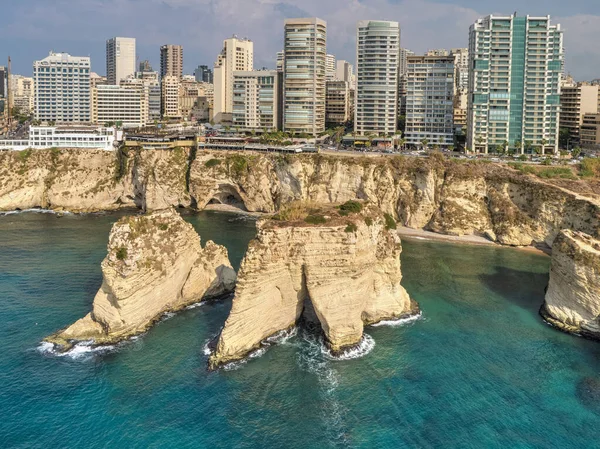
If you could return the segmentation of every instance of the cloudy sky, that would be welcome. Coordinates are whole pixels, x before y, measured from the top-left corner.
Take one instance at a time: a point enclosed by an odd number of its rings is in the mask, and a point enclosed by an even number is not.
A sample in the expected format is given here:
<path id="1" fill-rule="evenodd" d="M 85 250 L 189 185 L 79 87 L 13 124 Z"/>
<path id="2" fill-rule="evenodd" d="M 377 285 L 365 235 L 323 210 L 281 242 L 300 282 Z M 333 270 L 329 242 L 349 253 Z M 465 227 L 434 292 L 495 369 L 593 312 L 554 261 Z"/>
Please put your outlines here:
<path id="1" fill-rule="evenodd" d="M 341 59 L 355 60 L 355 23 L 361 19 L 399 20 L 402 30 L 402 46 L 419 53 L 431 48 L 463 47 L 467 45 L 469 25 L 479 17 L 493 13 L 509 14 L 517 10 L 519 14 L 551 15 L 553 21 L 561 24 L 565 32 L 566 69 L 578 80 L 600 78 L 600 0 L 316 0 L 0 0 L 0 62 L 12 55 L 14 73 L 31 74 L 32 61 L 46 56 L 50 50 L 67 52 L 80 56 L 91 55 L 93 70 L 105 74 L 104 52 L 106 39 L 113 36 L 136 37 L 138 59 L 149 59 L 156 70 L 158 66 L 160 45 L 170 43 L 184 45 L 184 71 L 190 74 L 198 64 L 212 65 L 225 38 L 235 34 L 255 41 L 255 67 L 274 67 L 275 54 L 282 46 L 283 18 L 318 16 L 328 21 L 328 51 Z"/>

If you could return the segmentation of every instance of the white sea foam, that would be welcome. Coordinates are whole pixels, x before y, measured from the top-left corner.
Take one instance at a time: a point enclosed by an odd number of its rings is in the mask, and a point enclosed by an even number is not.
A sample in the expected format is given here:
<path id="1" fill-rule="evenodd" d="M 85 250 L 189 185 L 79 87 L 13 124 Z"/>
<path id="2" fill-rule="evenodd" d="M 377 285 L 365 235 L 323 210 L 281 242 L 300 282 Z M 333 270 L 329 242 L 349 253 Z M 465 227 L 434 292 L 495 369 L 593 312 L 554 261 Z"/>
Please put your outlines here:
<path id="1" fill-rule="evenodd" d="M 29 208 L 31 209 L 17 210 L 16 210 L 1 212 L 0 213 L 1 216 L 12 215 L 24 213 L 34 213 L 51 214 L 55 214 L 55 215 L 59 213 L 65 215 L 69 214 L 69 215 L 73 213 L 65 211 L 58 212 L 53 210 L 36 208 Z"/>
<path id="2" fill-rule="evenodd" d="M 360 358 L 368 354 L 372 351 L 375 346 L 375 340 L 368 334 L 364 333 L 362 338 L 360 342 L 354 347 L 350 349 L 343 351 L 341 354 L 333 355 L 327 346 L 323 344 L 322 347 L 322 351 L 325 356 L 333 360 L 348 360 Z"/>
<path id="3" fill-rule="evenodd" d="M 288 342 L 292 338 L 296 336 L 298 332 L 298 327 L 294 327 L 288 330 L 284 330 L 280 331 L 269 337 L 265 341 L 266 343 L 271 344 L 283 344 Z"/>
<path id="4" fill-rule="evenodd" d="M 414 322 L 419 320 L 423 318 L 421 310 L 418 314 L 405 318 L 394 320 L 384 320 L 379 322 L 372 325 L 372 327 L 379 327 L 384 326 L 397 327 L 406 325 Z"/>
<path id="5" fill-rule="evenodd" d="M 212 352 L 210 348 L 210 346 L 212 339 L 208 339 L 204 344 L 202 350 L 203 354 L 206 356 L 210 356 Z"/>
<path id="6" fill-rule="evenodd" d="M 205 300 L 204 302 L 200 302 L 190 305 L 185 308 L 185 310 L 190 310 L 198 308 L 203 306 L 206 304 Z"/>
<path id="7" fill-rule="evenodd" d="M 94 355 L 106 353 L 112 351 L 117 347 L 114 345 L 94 346 L 94 341 L 84 341 L 76 343 L 70 350 L 64 352 L 56 350 L 54 344 L 47 342 L 41 342 L 37 349 L 41 354 L 70 358 L 74 360 L 88 359 Z"/>

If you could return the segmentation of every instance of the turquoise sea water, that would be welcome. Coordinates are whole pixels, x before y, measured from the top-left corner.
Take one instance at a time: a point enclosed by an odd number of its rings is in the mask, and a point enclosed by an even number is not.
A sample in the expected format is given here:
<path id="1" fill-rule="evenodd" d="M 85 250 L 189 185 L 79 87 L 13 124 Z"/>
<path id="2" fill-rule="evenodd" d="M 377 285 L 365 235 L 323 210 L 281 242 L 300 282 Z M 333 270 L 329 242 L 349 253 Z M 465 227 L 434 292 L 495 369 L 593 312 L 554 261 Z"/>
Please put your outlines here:
<path id="1" fill-rule="evenodd" d="M 405 240 L 403 256 L 404 285 L 421 306 L 424 318 L 400 327 L 375 327 L 367 331 L 376 343 L 371 352 L 359 359 L 343 361 L 328 360 L 315 340 L 302 334 L 270 349 L 263 355 L 234 370 L 207 373 L 204 346 L 221 328 L 230 307 L 228 301 L 188 310 L 162 322 L 141 338 L 104 353 L 82 353 L 75 357 L 56 357 L 37 350 L 41 338 L 85 315 L 101 282 L 100 262 L 104 256 L 108 233 L 118 215 L 64 216 L 29 213 L 0 217 L 0 448 L 283 448 L 572 448 L 599 447 L 596 434 L 600 424 L 600 344 L 556 332 L 541 322 L 537 312 L 543 298 L 549 263 L 548 257 L 504 248 L 461 246 Z M 236 267 L 254 233 L 254 223 L 225 214 L 204 213 L 185 217 L 195 225 L 204 240 L 212 239 L 227 246 Z"/>

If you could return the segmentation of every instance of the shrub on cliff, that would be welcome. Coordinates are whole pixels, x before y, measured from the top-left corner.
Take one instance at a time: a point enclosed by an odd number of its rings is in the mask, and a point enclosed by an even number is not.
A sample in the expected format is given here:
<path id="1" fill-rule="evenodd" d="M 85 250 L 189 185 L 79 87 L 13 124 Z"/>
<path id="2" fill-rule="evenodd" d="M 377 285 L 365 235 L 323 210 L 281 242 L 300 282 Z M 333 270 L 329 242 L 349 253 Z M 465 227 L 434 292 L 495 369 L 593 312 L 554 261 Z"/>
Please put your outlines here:
<path id="1" fill-rule="evenodd" d="M 348 223 L 346 229 L 345 227 L 345 232 L 348 233 L 352 233 L 357 231 L 358 229 L 357 225 L 353 223 Z"/>
<path id="2" fill-rule="evenodd" d="M 206 169 L 207 168 L 211 168 L 217 166 L 221 164 L 221 160 L 212 158 L 214 159 L 212 159 L 208 160 L 205 164 Z"/>
<path id="3" fill-rule="evenodd" d="M 317 225 L 318 224 L 323 224 L 327 221 L 325 217 L 321 215 L 308 215 L 304 220 L 306 223 L 311 224 Z"/>
<path id="4" fill-rule="evenodd" d="M 127 248 L 125 247 L 121 247 L 117 249 L 116 256 L 118 260 L 122 261 L 126 259 L 128 255 Z"/>
<path id="5" fill-rule="evenodd" d="M 384 215 L 385 221 L 385 226 L 386 230 L 388 230 L 397 229 L 397 225 L 395 220 L 394 219 L 389 213 L 385 213 Z"/>
<path id="6" fill-rule="evenodd" d="M 356 201 L 350 200 L 340 206 L 339 205 L 340 215 L 345 216 L 351 213 L 360 213 L 362 210 L 363 206 L 360 202 Z"/>
<path id="7" fill-rule="evenodd" d="M 365 221 L 364 219 L 366 225 L 368 226 L 372 226 L 373 225 L 373 221 L 371 217 L 365 217 Z"/>
<path id="8" fill-rule="evenodd" d="M 600 177 L 600 159 L 596 158 L 585 158 L 581 163 L 581 177 Z"/>

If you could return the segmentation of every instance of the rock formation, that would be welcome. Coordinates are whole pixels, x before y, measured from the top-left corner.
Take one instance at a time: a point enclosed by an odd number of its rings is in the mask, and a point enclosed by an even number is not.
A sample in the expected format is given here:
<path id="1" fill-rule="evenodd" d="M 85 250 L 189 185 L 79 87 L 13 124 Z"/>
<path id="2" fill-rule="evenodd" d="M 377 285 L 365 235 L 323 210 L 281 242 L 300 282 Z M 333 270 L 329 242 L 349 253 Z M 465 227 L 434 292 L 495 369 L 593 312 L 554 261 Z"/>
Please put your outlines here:
<path id="1" fill-rule="evenodd" d="M 553 246 L 550 279 L 544 303 L 541 310 L 542 316 L 550 323 L 556 327 L 567 332 L 578 334 L 593 338 L 600 339 L 600 241 L 580 232 L 574 232 L 570 230 L 564 230 L 559 233 Z"/>
<path id="2" fill-rule="evenodd" d="M 336 353 L 356 345 L 362 340 L 364 325 L 418 313 L 418 307 L 400 283 L 402 278 L 400 264 L 401 243 L 396 233 L 386 228 L 386 221 L 378 208 L 370 206 L 363 209 L 360 202 L 351 202 L 356 212 L 352 213 L 334 208 L 313 210 L 295 206 L 280 212 L 275 218 L 259 221 L 258 236 L 250 244 L 242 264 L 231 311 L 209 363 L 214 368 L 243 357 L 260 346 L 264 340 L 280 331 L 293 327 L 302 319 L 317 319 L 332 352 Z M 392 219 L 388 216 L 387 227 L 395 226 Z"/>
<path id="3" fill-rule="evenodd" d="M 154 150 L 132 149 L 117 152 L 77 149 L 62 150 L 0 151 L 0 211 L 38 207 L 79 212 L 136 207 L 146 210 L 157 210 L 172 206 L 204 208 L 209 202 L 230 203 L 248 211 L 272 213 L 294 201 L 309 201 L 325 204 L 337 204 L 354 199 L 370 201 L 406 227 L 421 228 L 452 235 L 472 234 L 485 235 L 503 245 L 525 246 L 540 242 L 551 246 L 560 229 L 573 229 L 600 239 L 600 209 L 599 188 L 590 181 L 549 180 L 522 173 L 505 165 L 470 162 L 459 163 L 441 158 L 372 157 L 340 157 L 329 155 L 284 155 L 241 152 L 209 152 L 179 148 L 172 150 Z"/>
<path id="4" fill-rule="evenodd" d="M 95 344 L 113 343 L 143 332 L 167 311 L 175 311 L 206 298 L 219 296 L 233 290 L 236 276 L 230 264 L 226 248 L 209 241 L 202 249 L 199 237 L 191 225 L 183 220 L 175 210 L 168 209 L 141 216 L 125 217 L 115 224 L 110 233 L 107 256 L 102 263 L 103 283 L 93 301 L 92 312 L 69 327 L 45 339 L 67 350 L 76 341 L 93 340 Z"/>

